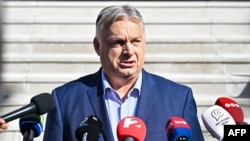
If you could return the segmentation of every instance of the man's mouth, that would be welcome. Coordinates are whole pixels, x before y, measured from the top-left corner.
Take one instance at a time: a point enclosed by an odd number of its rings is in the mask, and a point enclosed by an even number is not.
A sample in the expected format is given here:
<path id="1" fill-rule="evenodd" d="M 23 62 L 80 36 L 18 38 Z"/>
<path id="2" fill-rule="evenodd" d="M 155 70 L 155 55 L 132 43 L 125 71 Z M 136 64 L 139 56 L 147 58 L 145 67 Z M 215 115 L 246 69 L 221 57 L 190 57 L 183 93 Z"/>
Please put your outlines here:
<path id="1" fill-rule="evenodd" d="M 124 68 L 130 68 L 134 66 L 136 62 L 134 61 L 127 61 L 125 60 L 120 62 L 120 66 Z"/>

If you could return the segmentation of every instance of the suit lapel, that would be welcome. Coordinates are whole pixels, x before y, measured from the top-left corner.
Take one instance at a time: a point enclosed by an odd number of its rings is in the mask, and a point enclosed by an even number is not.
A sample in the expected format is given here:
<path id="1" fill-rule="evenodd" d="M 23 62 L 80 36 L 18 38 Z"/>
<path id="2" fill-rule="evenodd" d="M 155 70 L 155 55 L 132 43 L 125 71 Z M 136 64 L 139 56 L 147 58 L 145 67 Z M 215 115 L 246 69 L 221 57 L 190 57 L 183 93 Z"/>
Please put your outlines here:
<path id="1" fill-rule="evenodd" d="M 108 117 L 108 113 L 106 107 L 105 102 L 103 98 L 103 91 L 101 78 L 100 71 L 99 71 L 96 76 L 95 80 L 93 81 L 96 81 L 97 85 L 96 86 L 98 87 L 92 87 L 88 92 L 88 96 L 92 105 L 93 110 L 97 117 L 102 123 L 103 124 L 102 129 L 103 135 L 105 139 L 106 140 L 111 141 L 115 140 L 113 138 L 112 130 L 111 129 L 110 122 Z"/>
<path id="2" fill-rule="evenodd" d="M 135 116 L 136 116 L 140 118 L 146 122 L 148 115 L 149 115 L 153 105 L 154 101 L 155 103 L 155 98 L 154 100 L 153 96 L 155 92 L 156 94 L 157 90 L 155 86 L 156 86 L 152 78 L 148 73 L 143 70 L 142 77 L 142 81 L 141 94 L 138 103 L 137 111 Z"/>

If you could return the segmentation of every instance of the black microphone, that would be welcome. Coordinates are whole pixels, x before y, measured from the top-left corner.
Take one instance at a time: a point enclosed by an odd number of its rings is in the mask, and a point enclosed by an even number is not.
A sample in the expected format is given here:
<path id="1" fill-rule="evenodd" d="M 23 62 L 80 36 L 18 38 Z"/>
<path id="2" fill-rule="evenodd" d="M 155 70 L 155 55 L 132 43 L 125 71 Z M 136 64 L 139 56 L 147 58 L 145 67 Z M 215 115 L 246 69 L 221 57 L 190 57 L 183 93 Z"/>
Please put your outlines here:
<path id="1" fill-rule="evenodd" d="M 78 141 L 98 141 L 98 139 L 102 131 L 102 122 L 96 117 L 92 115 L 89 116 L 85 118 L 77 129 L 75 133 L 75 135 Z"/>
<path id="2" fill-rule="evenodd" d="M 1 116 L 1 118 L 5 120 L 7 122 L 11 121 L 26 115 L 28 114 L 35 113 L 39 115 L 41 115 L 48 112 L 54 108 L 55 106 L 54 101 L 52 97 L 49 93 L 41 93 L 43 94 L 39 94 L 31 98 L 30 103 L 31 104 L 25 105 L 25 106 L 11 112 Z"/>

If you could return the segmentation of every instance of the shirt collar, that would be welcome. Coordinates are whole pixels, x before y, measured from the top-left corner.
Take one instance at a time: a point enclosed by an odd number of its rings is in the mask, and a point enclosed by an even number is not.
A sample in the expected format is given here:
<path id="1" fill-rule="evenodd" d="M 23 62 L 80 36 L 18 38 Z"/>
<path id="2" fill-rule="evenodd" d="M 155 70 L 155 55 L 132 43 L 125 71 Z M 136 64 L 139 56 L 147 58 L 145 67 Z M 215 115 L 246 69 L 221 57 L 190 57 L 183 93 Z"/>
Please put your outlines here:
<path id="1" fill-rule="evenodd" d="M 106 75 L 105 77 L 104 72 L 102 68 L 101 74 L 103 86 L 104 93 L 106 93 L 106 91 L 105 90 L 109 88 L 109 89 L 113 89 L 110 85 L 108 81 L 107 80 Z M 140 94 L 142 82 L 142 72 L 140 72 L 138 79 L 137 79 L 135 84 L 131 90 L 130 91 L 134 89 L 137 89 L 139 92 L 139 96 Z"/>

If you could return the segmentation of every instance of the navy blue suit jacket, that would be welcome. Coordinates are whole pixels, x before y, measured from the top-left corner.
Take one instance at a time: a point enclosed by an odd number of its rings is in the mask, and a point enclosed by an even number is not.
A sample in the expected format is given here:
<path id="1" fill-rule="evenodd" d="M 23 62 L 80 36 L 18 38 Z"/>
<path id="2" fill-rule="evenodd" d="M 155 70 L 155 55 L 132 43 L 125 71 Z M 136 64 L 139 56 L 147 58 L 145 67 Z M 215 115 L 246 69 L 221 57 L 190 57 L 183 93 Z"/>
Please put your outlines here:
<path id="1" fill-rule="evenodd" d="M 44 141 L 78 141 L 75 137 L 75 132 L 84 118 L 90 115 L 95 115 L 103 122 L 103 128 L 102 135 L 100 136 L 99 141 L 114 141 L 113 136 L 117 136 L 112 134 L 111 127 L 107 111 L 105 106 L 105 102 L 102 96 L 103 94 L 103 90 L 101 78 L 101 70 L 97 72 L 83 77 L 65 84 L 53 90 L 52 94 L 55 101 L 56 108 L 47 114 L 46 126 L 44 134 Z M 189 87 L 175 83 L 162 77 L 149 73 L 144 70 L 142 72 L 142 82 L 141 95 L 138 102 L 138 108 L 135 116 L 141 119 L 145 122 L 147 129 L 147 133 L 144 141 L 167 141 L 165 125 L 169 118 L 176 116 L 183 117 L 191 127 L 192 131 L 192 141 L 204 141 L 203 136 L 197 115 L 197 107 L 193 96 L 192 91 Z"/>

